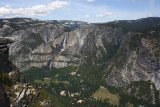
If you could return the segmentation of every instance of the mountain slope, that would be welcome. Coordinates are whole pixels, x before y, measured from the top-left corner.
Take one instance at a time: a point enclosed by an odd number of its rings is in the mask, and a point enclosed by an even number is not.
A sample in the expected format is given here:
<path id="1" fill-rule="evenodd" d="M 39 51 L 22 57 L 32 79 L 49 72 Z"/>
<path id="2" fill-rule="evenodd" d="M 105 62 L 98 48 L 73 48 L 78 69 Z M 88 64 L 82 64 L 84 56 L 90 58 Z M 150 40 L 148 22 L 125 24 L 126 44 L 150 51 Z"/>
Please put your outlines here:
<path id="1" fill-rule="evenodd" d="M 54 92 L 59 94 L 64 91 L 70 93 L 65 95 L 71 100 L 68 102 L 72 103 L 76 101 L 89 99 L 98 89 L 102 86 L 109 88 L 111 86 L 118 88 L 119 87 L 126 87 L 126 90 L 122 89 L 115 91 L 119 95 L 123 95 L 120 97 L 125 99 L 124 95 L 130 95 L 144 101 L 142 105 L 149 104 L 158 104 L 160 98 L 152 93 L 160 93 L 156 91 L 160 91 L 160 50 L 160 29 L 160 18 L 156 17 L 150 17 L 152 18 L 147 18 L 135 20 L 121 21 L 117 21 L 106 23 L 87 26 L 84 28 L 80 28 L 72 30 L 69 30 L 65 27 L 61 25 L 47 22 L 36 22 L 28 27 L 18 30 L 12 32 L 7 36 L 13 37 L 16 42 L 11 46 L 11 58 L 14 62 L 17 67 L 22 71 L 28 71 L 25 72 L 30 80 L 40 83 L 43 87 L 47 86 L 47 90 L 51 89 L 55 86 Z M 145 88 L 149 90 L 143 93 L 142 94 L 140 89 L 135 87 L 140 87 L 143 83 Z M 49 78 L 49 83 L 53 84 L 43 85 L 47 81 L 43 78 Z M 78 92 L 78 96 L 71 97 L 71 94 L 74 94 Z M 134 90 L 131 95 L 129 89 Z M 2 27 L 0 32 L 4 31 L 4 27 Z M 124 101 L 120 99 L 120 105 Z M 128 99 L 126 103 L 130 102 L 132 101 Z M 145 99 L 145 95 L 150 96 Z M 7 24 L 8 23 L 3 23 L 3 26 Z M 37 75 L 35 78 L 32 74 Z M 141 104 L 140 102 L 137 104 Z M 32 19 L 29 20 L 33 21 Z"/>
<path id="2" fill-rule="evenodd" d="M 7 35 L 11 37 L 16 41 L 11 45 L 10 50 L 10 59 L 14 61 L 15 65 L 19 68 L 20 71 L 22 71 L 26 70 L 30 68 L 30 65 L 35 65 L 33 66 L 41 67 L 47 64 L 49 60 L 52 60 L 53 48 L 52 43 L 56 37 L 61 35 L 62 33 L 66 31 L 66 29 L 64 26 L 60 25 L 51 24 L 46 22 L 41 22 L 34 19 L 6 19 L 1 21 L 1 22 L 3 25 L 4 26 L 0 28 L 2 36 L 5 36 L 7 32 L 11 34 Z M 5 25 L 6 26 L 8 26 L 10 30 L 5 31 L 6 29 Z M 17 27 L 12 27 L 10 24 L 10 23 L 15 26 L 19 26 Z"/>
<path id="3" fill-rule="evenodd" d="M 149 18 L 145 19 L 142 19 L 134 21 L 122 21 L 96 25 L 85 28 L 75 30 L 63 35 L 67 38 L 65 50 L 62 50 L 60 55 L 55 58 L 54 61 L 53 66 L 57 68 L 65 67 L 70 66 L 78 66 L 78 70 L 75 72 L 81 72 L 88 76 L 88 73 L 98 78 L 99 74 L 104 77 L 108 85 L 118 87 L 122 87 L 126 86 L 135 81 L 150 81 L 155 84 L 156 90 L 160 90 L 160 81 L 159 83 L 160 77 L 159 75 L 160 71 L 160 42 L 160 30 L 159 32 L 160 24 L 160 18 Z M 57 45 L 63 42 L 63 38 L 61 42 L 53 42 Z M 152 103 L 155 104 L 156 99 L 152 98 Z M 145 87 L 150 90 L 152 86 Z M 93 70 L 98 68 L 97 67 L 102 68 L 95 71 Z M 145 100 L 150 102 L 151 100 L 145 98 Z M 105 73 L 101 75 L 103 70 Z M 143 99 L 142 95 L 139 99 Z M 89 71 L 89 68 L 94 71 Z M 150 91 L 153 93 L 157 91 Z M 56 39 L 60 40 L 59 38 Z M 96 75 L 92 74 L 95 73 Z M 159 99 L 158 97 L 155 98 Z M 87 64 L 87 66 L 84 65 Z M 90 78 L 92 77 L 87 77 Z M 91 78 L 94 79 L 96 78 Z"/>
<path id="4" fill-rule="evenodd" d="M 13 43 L 13 40 L 10 38 L 1 38 L 0 36 L 0 103 L 1 107 L 34 107 L 43 107 L 54 106 L 52 105 L 59 107 L 57 106 L 62 106 L 64 105 L 60 103 L 59 98 L 55 97 L 51 97 L 49 93 L 41 88 L 40 86 L 36 86 L 36 85 L 30 82 L 28 82 L 24 75 L 18 71 L 18 70 L 10 60 L 9 62 L 9 49 L 7 45 L 7 44 L 12 43 Z"/>
<path id="5" fill-rule="evenodd" d="M 155 83 L 157 89 L 160 90 L 159 75 L 159 60 L 160 54 L 159 50 L 160 42 L 159 28 L 160 18 L 150 18 L 148 19 L 143 19 L 135 21 L 132 23 L 126 21 L 115 24 L 115 22 L 111 23 L 116 27 L 109 27 L 110 23 L 92 26 L 87 28 L 78 29 L 70 32 L 68 34 L 64 34 L 64 37 L 67 37 L 66 50 L 62 51 L 60 55 L 55 58 L 54 61 L 53 66 L 58 67 L 66 67 L 64 66 L 76 65 L 75 61 L 78 61 L 78 64 L 85 63 L 87 55 L 94 52 L 96 58 L 92 57 L 92 64 L 102 65 L 104 63 L 112 63 L 108 66 L 114 66 L 112 72 L 107 80 L 108 83 L 115 86 L 124 86 L 133 81 L 146 80 L 150 80 Z M 136 24 L 137 27 L 140 26 L 141 30 L 133 31 Z M 61 38 L 57 38 L 58 40 L 54 42 L 56 46 L 64 41 L 57 43 L 57 41 Z M 127 23 L 129 23 L 129 27 L 127 31 L 126 29 Z M 79 58 L 73 57 L 75 56 L 79 56 Z M 120 25 L 126 25 L 125 27 Z M 116 77 L 120 75 L 122 77 Z M 98 62 L 102 59 L 103 61 Z M 146 33 L 146 28 L 148 29 Z"/>

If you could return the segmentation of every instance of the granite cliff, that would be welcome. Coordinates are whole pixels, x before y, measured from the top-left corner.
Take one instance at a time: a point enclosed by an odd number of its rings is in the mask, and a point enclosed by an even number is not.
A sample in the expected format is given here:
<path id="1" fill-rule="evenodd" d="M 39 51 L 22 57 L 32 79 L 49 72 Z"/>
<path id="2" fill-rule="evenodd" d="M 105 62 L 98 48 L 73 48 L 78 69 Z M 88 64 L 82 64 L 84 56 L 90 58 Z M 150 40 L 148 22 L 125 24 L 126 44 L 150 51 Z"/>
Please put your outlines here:
<path id="1" fill-rule="evenodd" d="M 11 64 L 13 63 L 9 61 L 9 48 L 7 45 L 14 42 L 13 39 L 9 38 L 0 37 L 0 106 L 3 107 L 19 107 L 38 106 L 43 106 L 41 107 L 50 106 L 51 104 L 51 100 L 47 93 L 39 87 L 35 87 L 34 85 L 27 82 L 25 76 L 22 76 L 24 75 L 20 73 L 14 64 Z"/>
<path id="2" fill-rule="evenodd" d="M 67 37 L 65 50 L 61 51 L 61 54 L 54 59 L 53 66 L 56 67 L 76 66 L 80 65 L 86 62 L 87 57 L 88 54 L 93 53 L 97 56 L 92 58 L 92 63 L 94 64 L 101 65 L 105 64 L 108 69 L 112 68 L 110 73 L 106 79 L 107 83 L 111 85 L 120 87 L 125 86 L 129 84 L 133 81 L 138 81 L 142 80 L 146 81 L 151 80 L 155 85 L 158 91 L 160 88 L 160 79 L 159 75 L 160 71 L 160 37 L 160 33 L 159 29 L 160 25 L 160 18 L 147 18 L 149 19 L 144 19 L 133 21 L 128 22 L 126 21 L 122 21 L 103 24 L 97 25 L 93 25 L 86 28 L 77 29 L 72 31 L 68 33 L 65 33 L 61 36 L 55 39 L 54 47 L 60 45 L 65 40 L 61 38 Z M 99 59 L 103 59 L 103 61 L 98 62 Z"/>
<path id="3" fill-rule="evenodd" d="M 3 73 L 7 73 L 11 71 L 12 67 L 11 69 L 11 65 L 8 59 L 9 57 L 9 53 L 8 51 L 9 49 L 7 45 L 8 44 L 13 42 L 13 40 L 8 38 L 0 38 L 0 75 Z M 6 93 L 5 90 L 5 89 L 2 83 L 2 81 L 0 78 L 0 105 L 3 107 L 9 107 L 10 105 L 9 98 L 8 98 Z"/>
<path id="4" fill-rule="evenodd" d="M 152 89 L 160 91 L 160 39 L 160 18 L 156 17 L 147 18 L 135 20 L 114 21 L 107 23 L 91 25 L 87 26 L 83 28 L 74 29 L 70 29 L 60 24 L 56 24 L 48 22 L 45 22 L 33 19 L 11 19 L 1 20 L 0 34 L 3 36 L 8 36 L 12 37 L 15 41 L 10 47 L 10 58 L 19 69 L 22 72 L 28 70 L 33 67 L 41 68 L 42 67 L 47 66 L 51 69 L 52 68 L 62 68 L 73 67 L 77 69 L 72 72 L 80 72 L 85 75 L 86 73 L 86 69 L 95 69 L 91 67 L 96 67 L 103 68 L 96 72 L 97 76 L 101 74 L 101 79 L 105 81 L 108 85 L 116 87 L 126 87 L 134 82 L 145 81 L 151 81 L 152 84 L 148 87 L 155 87 Z M 82 69 L 85 65 L 88 65 L 88 68 Z M 6 30 L 10 32 L 7 35 Z M 143 99 L 143 96 L 138 98 Z M 152 103 L 156 101 L 152 101 Z M 154 91 L 151 92 L 154 93 Z"/>

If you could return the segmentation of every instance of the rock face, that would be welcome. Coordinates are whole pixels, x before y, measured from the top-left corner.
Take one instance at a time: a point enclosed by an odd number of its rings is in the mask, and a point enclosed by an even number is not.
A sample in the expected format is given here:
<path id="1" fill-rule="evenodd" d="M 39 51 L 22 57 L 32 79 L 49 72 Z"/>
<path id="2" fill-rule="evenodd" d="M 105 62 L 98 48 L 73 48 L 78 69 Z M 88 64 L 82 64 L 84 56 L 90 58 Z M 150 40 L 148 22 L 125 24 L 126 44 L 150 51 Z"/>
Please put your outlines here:
<path id="1" fill-rule="evenodd" d="M 1 82 L 0 84 L 0 103 L 1 107 L 10 107 L 10 105 L 9 98 L 8 98 L 4 88 Z"/>
<path id="2" fill-rule="evenodd" d="M 65 27 L 64 27 L 60 25 L 49 24 L 43 25 L 43 23 L 39 24 L 41 25 L 35 25 L 30 28 L 28 28 L 24 30 L 19 30 L 14 32 L 9 36 L 13 37 L 16 42 L 13 43 L 10 47 L 10 57 L 13 61 L 14 64 L 18 67 L 20 71 L 24 71 L 28 69 L 32 66 L 39 67 L 46 66 L 51 59 L 52 61 L 55 54 L 53 50 L 54 50 L 54 47 L 52 45 L 55 38 L 60 35 L 65 31 Z"/>
<path id="3" fill-rule="evenodd" d="M 11 71 L 11 69 L 10 64 L 8 60 L 9 56 L 9 49 L 7 45 L 7 44 L 12 43 L 13 43 L 13 40 L 8 38 L 0 38 L 0 74 L 3 72 L 7 72 Z"/>
<path id="4" fill-rule="evenodd" d="M 25 78 L 21 73 L 19 73 L 15 67 L 10 61 L 9 63 L 9 49 L 7 45 L 7 44 L 15 42 L 10 38 L 5 38 L 1 37 L 0 40 L 0 106 L 3 107 L 28 107 L 29 103 L 31 105 L 35 103 L 37 101 L 38 103 L 35 104 L 39 104 L 39 106 L 49 106 L 49 105 L 51 101 L 49 97 L 48 97 L 46 93 L 45 96 L 47 96 L 47 98 L 40 99 L 44 102 L 44 104 L 40 104 L 40 101 L 37 99 L 40 97 L 45 95 L 43 93 L 40 93 L 41 88 L 36 88 L 31 84 L 28 83 Z"/>
<path id="5" fill-rule="evenodd" d="M 7 44 L 12 43 L 13 43 L 13 40 L 9 38 L 0 38 L 0 74 L 6 72 L 4 73 L 11 71 L 11 66 L 9 65 L 11 65 L 8 60 L 9 54 L 9 50 Z M 4 88 L 1 82 L 1 79 L 0 81 L 0 106 L 3 107 L 9 107 L 10 105 L 9 98 L 8 98 Z"/>
<path id="6" fill-rule="evenodd" d="M 72 66 L 76 66 L 80 65 L 85 62 L 88 55 L 92 53 L 96 54 L 96 58 L 92 57 L 93 64 L 97 63 L 98 66 L 104 64 L 108 65 L 107 73 L 110 68 L 111 72 L 107 77 L 106 82 L 110 85 L 120 87 L 126 86 L 134 81 L 141 81 L 139 80 L 147 81 L 149 80 L 153 82 L 157 90 L 160 90 L 160 76 L 159 78 L 160 70 L 160 65 L 159 67 L 160 61 L 160 30 L 159 32 L 160 24 L 160 18 L 147 18 L 149 19 L 144 19 L 133 21 L 122 21 L 117 22 L 117 21 L 110 23 L 90 26 L 86 28 L 77 29 L 72 31 L 68 33 L 65 33 L 61 36 L 57 38 L 54 43 L 54 46 L 61 45 L 65 37 L 67 38 L 65 50 L 62 50 L 61 53 L 54 60 L 53 66 L 58 68 L 63 67 Z M 96 59 L 104 59 L 104 62 L 96 63 L 99 61 Z"/>
<path id="7" fill-rule="evenodd" d="M 4 30 L 9 29 L 10 33 L 8 36 L 13 37 L 15 41 L 10 47 L 11 51 L 10 52 L 11 58 L 15 64 L 22 72 L 29 69 L 33 66 L 38 67 L 46 66 L 49 64 L 50 69 L 52 67 L 58 68 L 72 66 L 79 66 L 86 63 L 86 60 L 90 58 L 90 62 L 94 65 L 101 66 L 106 66 L 106 70 L 104 72 L 111 72 L 106 75 L 104 74 L 105 79 L 108 84 L 113 86 L 120 87 L 125 86 L 129 84 L 134 81 L 138 81 L 142 80 L 147 81 L 149 80 L 153 82 L 157 90 L 160 90 L 160 46 L 160 18 L 149 18 L 130 21 L 116 21 L 102 24 L 98 24 L 85 27 L 69 31 L 62 25 L 39 21 L 31 19 L 20 19 L 22 20 L 17 19 L 13 20 L 19 23 L 19 29 L 14 29 L 11 25 L 15 23 L 10 19 L 6 20 L 2 20 L 3 24 L 0 31 L 3 36 L 7 35 Z M 91 58 L 88 56 L 92 56 Z M 27 22 L 33 22 L 31 23 Z"/>
<path id="8" fill-rule="evenodd" d="M 24 76 L 16 71 L 12 70 L 14 71 L 12 71 L 8 74 L 10 79 L 10 80 L 15 81 L 16 81 L 16 82 L 12 84 L 12 89 L 7 89 L 6 91 L 8 95 L 11 102 L 9 103 L 11 103 L 10 106 L 13 107 L 26 107 L 30 104 L 34 104 L 37 100 L 39 98 L 40 92 L 38 88 L 33 87 L 33 85 L 27 83 L 27 81 L 26 81 Z"/>
<path id="9" fill-rule="evenodd" d="M 20 72 L 16 71 L 16 69 L 12 69 L 12 71 L 8 73 L 2 75 L 7 75 L 8 78 L 11 83 L 12 84 L 4 84 L 6 93 L 2 93 L 2 92 L 2 88 L 3 90 L 5 89 L 0 87 L 0 95 L 1 101 L 0 103 L 5 103 L 2 105 L 7 105 L 2 107 L 10 107 L 8 106 L 15 107 L 23 107 L 34 106 L 34 104 L 38 104 L 36 105 L 39 106 L 45 107 L 50 105 L 51 104 L 51 100 L 47 93 L 43 93 L 40 91 L 45 91 L 40 88 L 42 87 L 36 87 L 32 84 L 28 83 L 25 78 Z M 41 104 L 41 102 L 44 102 L 44 104 Z M 6 97 L 7 99 L 3 98 Z M 3 85 L 1 86 L 3 87 Z M 8 98 L 9 96 L 9 100 Z"/>
<path id="10" fill-rule="evenodd" d="M 124 58 L 124 62 L 120 62 L 124 65 L 117 64 L 117 66 L 114 66 L 112 70 L 113 71 L 106 80 L 110 85 L 117 86 L 121 86 L 119 87 L 125 86 L 131 82 L 134 81 L 138 81 L 142 80 L 147 81 L 149 80 L 153 82 L 158 90 L 160 90 L 160 84 L 159 79 L 160 81 L 159 74 L 160 73 L 159 70 L 160 70 L 159 65 L 159 58 L 160 54 L 158 50 L 159 50 L 159 47 L 155 47 L 160 45 L 160 43 L 159 45 L 160 40 L 153 37 L 152 39 L 150 38 L 142 38 L 139 40 L 139 44 L 137 48 L 134 49 L 136 50 L 128 50 L 128 51 L 124 53 L 119 55 L 119 59 L 120 59 Z M 160 35 L 157 35 L 158 37 L 158 39 Z M 150 35 L 152 35 L 151 33 Z M 128 46 L 129 48 L 129 45 Z"/>
<path id="11" fill-rule="evenodd" d="M 95 52 L 97 56 L 97 57 L 102 58 L 103 55 L 101 54 L 107 54 L 107 48 L 105 42 L 107 43 L 111 43 L 114 41 L 116 41 L 112 44 L 118 44 L 118 40 L 119 42 L 122 34 L 123 36 L 123 34 L 122 30 L 118 28 L 113 29 L 110 27 L 100 26 L 94 25 L 96 26 L 90 26 L 86 28 L 82 28 L 80 29 L 74 30 L 68 33 L 63 33 L 65 34 L 57 38 L 56 39 L 54 42 L 54 46 L 60 46 L 64 39 L 61 39 L 62 37 L 65 38 L 65 37 L 67 38 L 65 50 L 61 50 L 61 54 L 58 55 L 54 60 L 53 66 L 57 68 L 69 66 L 77 66 L 83 64 L 81 63 L 85 63 L 87 57 L 91 52 Z M 62 41 L 59 41 L 60 40 Z"/>

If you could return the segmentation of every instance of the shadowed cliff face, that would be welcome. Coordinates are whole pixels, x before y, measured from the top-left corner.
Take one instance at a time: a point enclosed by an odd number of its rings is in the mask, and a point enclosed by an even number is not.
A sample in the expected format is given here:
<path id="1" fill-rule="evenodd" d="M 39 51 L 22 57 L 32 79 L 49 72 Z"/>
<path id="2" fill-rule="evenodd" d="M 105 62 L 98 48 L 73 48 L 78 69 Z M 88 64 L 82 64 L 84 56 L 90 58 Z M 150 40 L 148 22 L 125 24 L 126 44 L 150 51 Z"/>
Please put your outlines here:
<path id="1" fill-rule="evenodd" d="M 7 73 L 11 71 L 11 65 L 9 61 L 8 62 L 9 54 L 9 49 L 7 45 L 7 44 L 12 43 L 13 43 L 13 40 L 8 38 L 0 38 L 0 74 L 3 73 Z M 9 107 L 10 103 L 9 102 L 9 98 L 8 98 L 4 88 L 1 82 L 1 79 L 0 82 L 0 106 L 3 107 Z"/>
<path id="2" fill-rule="evenodd" d="M 0 74 L 3 72 L 7 73 L 7 72 L 11 71 L 11 64 L 10 64 L 8 59 L 9 57 L 9 49 L 7 45 L 7 44 L 12 43 L 13 43 L 13 40 L 8 38 L 0 38 Z"/>
<path id="3" fill-rule="evenodd" d="M 9 107 L 10 105 L 9 98 L 8 98 L 4 88 L 1 82 L 0 84 L 0 106 L 3 107 Z"/>

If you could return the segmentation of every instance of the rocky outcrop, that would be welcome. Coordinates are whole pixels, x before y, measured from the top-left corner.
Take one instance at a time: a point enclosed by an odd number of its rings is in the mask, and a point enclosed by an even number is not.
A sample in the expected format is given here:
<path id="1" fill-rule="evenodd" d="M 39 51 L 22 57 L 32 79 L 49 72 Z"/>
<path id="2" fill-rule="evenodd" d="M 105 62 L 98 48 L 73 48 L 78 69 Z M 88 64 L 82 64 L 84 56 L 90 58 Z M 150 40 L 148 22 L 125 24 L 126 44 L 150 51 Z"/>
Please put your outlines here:
<path id="1" fill-rule="evenodd" d="M 0 38 L 0 74 L 3 72 L 7 72 L 11 71 L 10 63 L 9 62 L 8 57 L 9 59 L 9 49 L 7 45 L 7 44 L 12 43 L 13 43 L 13 40 L 9 38 Z"/>
<path id="2" fill-rule="evenodd" d="M 120 87 L 125 86 L 129 84 L 133 81 L 141 81 L 139 80 L 147 81 L 149 80 L 153 82 L 156 87 L 157 90 L 160 90 L 160 81 L 159 75 L 160 71 L 159 64 L 160 52 L 157 50 L 160 50 L 159 46 L 160 40 L 159 36 L 160 37 L 159 33 L 156 34 L 156 36 L 155 38 L 151 32 L 150 33 L 142 35 L 141 33 L 139 36 L 139 40 L 134 40 L 135 44 L 134 45 L 136 46 L 133 50 L 132 47 L 133 40 L 131 40 L 133 36 L 130 39 L 128 44 L 125 44 L 127 48 L 123 47 L 124 50 L 128 50 L 122 54 L 122 51 L 116 54 L 119 54 L 119 56 L 117 56 L 117 59 L 125 61 L 124 62 L 116 60 L 117 65 L 113 67 L 112 72 L 108 77 L 106 80 L 108 84 L 113 85 L 111 86 L 116 86 Z M 138 45 L 136 43 L 137 41 Z M 156 31 L 158 32 L 160 31 Z"/>
<path id="3" fill-rule="evenodd" d="M 0 106 L 3 107 L 28 107 L 29 103 L 30 105 L 35 104 L 36 100 L 38 102 L 39 106 L 47 106 L 49 105 L 51 101 L 49 97 L 48 97 L 46 92 L 45 95 L 48 98 L 42 98 L 41 101 L 43 101 L 44 104 L 40 104 L 42 103 L 38 100 L 40 98 L 38 97 L 44 96 L 44 93 L 40 93 L 41 87 L 37 87 L 37 88 L 33 86 L 34 85 L 28 83 L 25 78 L 22 74 L 18 72 L 17 68 L 10 62 L 9 61 L 9 49 L 7 45 L 7 44 L 15 42 L 10 38 L 0 38 Z"/>
<path id="4" fill-rule="evenodd" d="M 24 71 L 27 70 L 33 66 L 38 67 L 47 66 L 48 62 L 51 60 L 52 60 L 56 53 L 55 52 L 53 45 L 52 45 L 55 38 L 59 36 L 64 32 L 65 28 L 62 26 L 60 25 L 49 24 L 45 25 L 40 25 L 35 27 L 29 28 L 25 30 L 20 30 L 13 33 L 9 36 L 13 37 L 16 42 L 13 43 L 10 47 L 10 57 L 14 64 L 18 67 L 20 71 Z"/>
<path id="5" fill-rule="evenodd" d="M 12 84 L 12 89 L 8 89 L 6 90 L 8 95 L 11 102 L 9 103 L 11 103 L 10 106 L 13 107 L 28 107 L 29 104 L 34 104 L 39 97 L 40 93 L 39 88 L 32 87 L 34 86 L 30 84 L 29 86 L 28 82 L 24 79 L 26 78 L 21 74 L 16 71 L 12 71 L 8 74 L 9 76 L 9 78 L 13 81 L 14 81 L 16 82 Z"/>
<path id="6" fill-rule="evenodd" d="M 9 38 L 0 38 L 0 74 L 2 73 L 6 73 L 11 71 L 11 65 L 8 60 L 9 54 L 9 49 L 7 45 L 7 44 L 12 43 L 13 43 L 13 40 Z M 9 98 L 8 98 L 6 93 L 5 90 L 4 86 L 2 84 L 0 79 L 0 106 L 3 107 L 9 107 L 10 105 Z"/>

